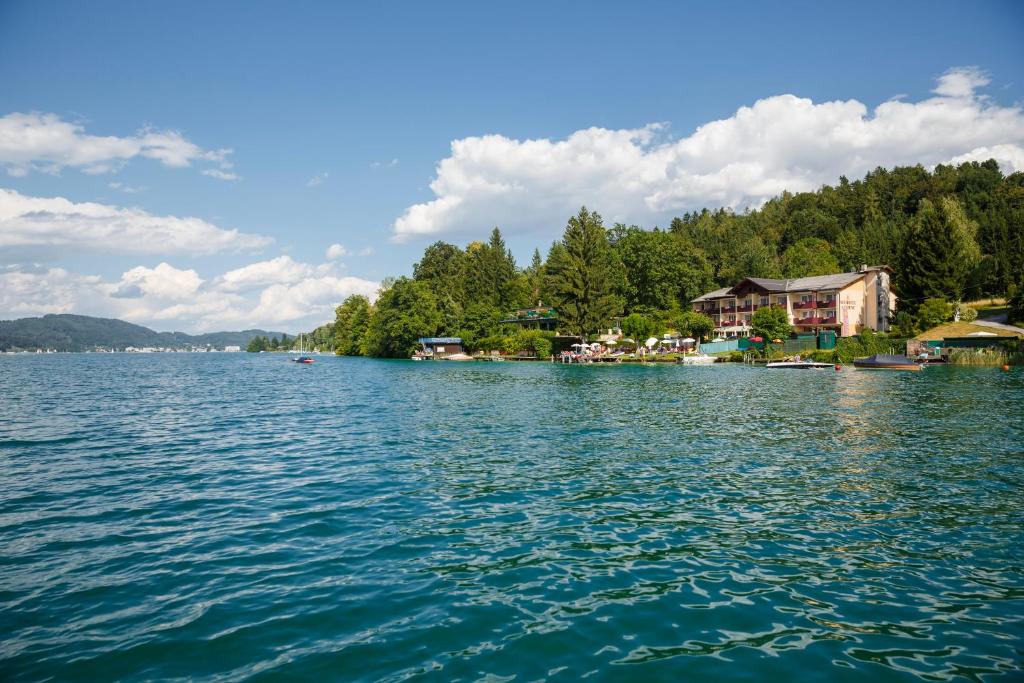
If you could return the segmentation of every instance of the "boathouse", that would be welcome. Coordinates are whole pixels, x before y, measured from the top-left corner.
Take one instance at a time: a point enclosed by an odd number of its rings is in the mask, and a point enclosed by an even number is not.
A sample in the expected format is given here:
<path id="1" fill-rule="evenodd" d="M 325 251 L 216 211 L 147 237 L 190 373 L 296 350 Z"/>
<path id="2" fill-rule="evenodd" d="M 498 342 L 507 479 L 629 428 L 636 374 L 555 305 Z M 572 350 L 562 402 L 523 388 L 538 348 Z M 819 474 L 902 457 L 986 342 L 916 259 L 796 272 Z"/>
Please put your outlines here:
<path id="1" fill-rule="evenodd" d="M 457 337 L 425 337 L 418 340 L 421 347 L 421 353 L 425 356 L 432 358 L 444 358 L 451 355 L 464 353 L 462 343 L 462 339 Z"/>

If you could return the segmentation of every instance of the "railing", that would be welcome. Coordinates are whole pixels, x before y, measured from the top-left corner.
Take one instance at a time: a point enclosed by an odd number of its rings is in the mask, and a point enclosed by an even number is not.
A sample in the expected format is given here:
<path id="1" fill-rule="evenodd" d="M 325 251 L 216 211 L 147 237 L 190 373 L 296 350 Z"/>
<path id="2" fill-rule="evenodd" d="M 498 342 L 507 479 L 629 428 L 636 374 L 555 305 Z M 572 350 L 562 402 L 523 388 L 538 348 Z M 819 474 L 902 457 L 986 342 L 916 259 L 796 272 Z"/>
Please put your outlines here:
<path id="1" fill-rule="evenodd" d="M 738 321 L 734 319 L 727 319 L 721 321 L 721 327 L 734 326 L 738 324 Z"/>
<path id="2" fill-rule="evenodd" d="M 835 308 L 836 304 L 836 300 L 819 300 L 815 303 L 817 308 Z"/>
<path id="3" fill-rule="evenodd" d="M 838 324 L 836 316 L 832 316 L 828 317 L 820 318 L 820 324 L 825 325 L 833 325 Z"/>
<path id="4" fill-rule="evenodd" d="M 813 317 L 795 318 L 794 325 L 804 326 L 820 324 L 821 318 L 815 317 L 811 316 Z"/>
<path id="5" fill-rule="evenodd" d="M 793 309 L 813 309 L 817 308 L 818 302 L 812 300 L 808 301 L 797 301 L 793 303 Z"/>
<path id="6" fill-rule="evenodd" d="M 728 306 L 726 307 L 722 307 L 721 310 L 722 313 L 735 313 L 738 309 L 734 306 Z"/>
<path id="7" fill-rule="evenodd" d="M 739 312 L 751 312 L 757 308 L 757 307 L 752 304 L 746 304 L 741 306 L 736 310 Z"/>

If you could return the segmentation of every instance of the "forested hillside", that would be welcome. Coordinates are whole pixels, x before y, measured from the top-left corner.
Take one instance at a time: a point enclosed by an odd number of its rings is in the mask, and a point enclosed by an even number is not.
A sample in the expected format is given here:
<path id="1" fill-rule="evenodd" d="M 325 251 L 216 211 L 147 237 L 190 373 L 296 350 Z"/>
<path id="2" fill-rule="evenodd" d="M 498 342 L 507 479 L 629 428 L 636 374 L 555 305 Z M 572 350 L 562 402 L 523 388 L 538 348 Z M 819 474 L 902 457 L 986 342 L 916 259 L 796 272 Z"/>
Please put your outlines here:
<path id="1" fill-rule="evenodd" d="M 734 284 L 743 277 L 798 277 L 853 270 L 862 265 L 891 264 L 905 333 L 915 329 L 917 311 L 928 298 L 951 302 L 989 296 L 1009 296 L 1020 304 L 1024 288 L 1024 172 L 1004 176 L 995 160 L 926 169 L 919 166 L 876 170 L 856 182 L 843 178 L 814 192 L 780 194 L 759 209 L 738 213 L 725 209 L 703 210 L 682 215 L 663 228 L 648 229 L 621 224 L 606 227 L 599 215 L 584 209 L 568 221 L 563 238 L 549 247 L 545 260 L 537 249 L 529 265 L 519 268 L 496 227 L 487 242 L 472 242 L 463 248 L 441 241 L 427 247 L 411 276 L 386 281 L 374 306 L 365 297 L 351 296 L 338 309 L 335 324 L 317 329 L 319 338 L 332 338 L 338 353 L 405 357 L 419 336 L 441 334 L 462 336 L 471 349 L 492 344 L 530 345 L 532 341 L 501 322 L 512 310 L 541 303 L 558 307 L 562 330 L 577 334 L 591 334 L 615 317 L 633 314 L 647 318 L 653 328 L 703 326 L 687 319 L 689 301 L 708 290 Z"/>
<path id="2" fill-rule="evenodd" d="M 178 348 L 211 346 L 218 349 L 233 344 L 244 348 L 252 338 L 262 335 L 267 336 L 275 334 L 261 330 L 249 330 L 237 332 L 219 332 L 195 335 L 178 332 L 157 332 L 145 327 L 119 320 L 67 314 L 57 314 L 34 318 L 0 321 L 0 351 L 47 349 L 62 351 L 84 351 L 98 348 L 109 349 L 123 349 L 127 347 L 155 347 Z"/>

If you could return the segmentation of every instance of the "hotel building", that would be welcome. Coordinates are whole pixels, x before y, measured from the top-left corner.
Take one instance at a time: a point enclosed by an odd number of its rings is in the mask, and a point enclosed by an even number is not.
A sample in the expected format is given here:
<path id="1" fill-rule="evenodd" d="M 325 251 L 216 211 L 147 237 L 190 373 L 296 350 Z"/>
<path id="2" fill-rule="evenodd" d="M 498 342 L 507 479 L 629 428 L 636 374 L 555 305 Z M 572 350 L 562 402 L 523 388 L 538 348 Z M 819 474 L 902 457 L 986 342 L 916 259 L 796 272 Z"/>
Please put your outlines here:
<path id="1" fill-rule="evenodd" d="M 856 272 L 782 280 L 776 279 L 746 278 L 735 285 L 710 292 L 692 300 L 693 310 L 709 315 L 715 323 L 715 333 L 726 337 L 743 336 L 749 333 L 752 314 L 760 307 L 777 306 L 785 309 L 796 332 L 834 331 L 841 336 L 854 336 L 866 327 L 881 332 L 888 331 L 896 304 L 896 297 L 890 286 L 891 269 L 887 266 L 863 266 Z"/>

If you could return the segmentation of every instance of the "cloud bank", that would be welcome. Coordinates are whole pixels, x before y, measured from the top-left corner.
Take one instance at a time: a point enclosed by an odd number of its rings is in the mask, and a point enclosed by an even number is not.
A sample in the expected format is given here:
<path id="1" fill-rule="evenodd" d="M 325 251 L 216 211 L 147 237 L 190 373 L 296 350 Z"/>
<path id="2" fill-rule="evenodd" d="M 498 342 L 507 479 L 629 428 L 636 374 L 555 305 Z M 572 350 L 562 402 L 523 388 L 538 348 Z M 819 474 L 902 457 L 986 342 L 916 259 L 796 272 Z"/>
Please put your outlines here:
<path id="1" fill-rule="evenodd" d="M 181 269 L 163 261 L 154 267 L 138 266 L 125 271 L 117 280 L 74 273 L 65 269 L 23 265 L 0 266 L 0 319 L 36 316 L 51 313 L 71 313 L 118 318 L 164 330 L 179 330 L 195 332 L 263 327 L 285 328 L 294 331 L 307 330 L 333 319 L 334 308 L 350 294 L 362 294 L 374 299 L 380 283 L 340 274 L 333 264 L 314 265 L 297 262 L 285 255 L 271 260 L 259 262 L 205 280 L 194 269 Z"/>
<path id="2" fill-rule="evenodd" d="M 206 150 L 185 138 L 180 132 L 171 130 L 163 131 L 145 127 L 129 137 L 89 135 L 81 124 L 67 121 L 52 113 L 14 113 L 0 117 L 0 166 L 13 176 L 23 176 L 32 171 L 57 174 L 66 167 L 76 168 L 91 174 L 108 173 L 119 169 L 130 160 L 137 157 L 153 159 L 168 167 L 187 167 L 196 162 L 209 164 L 217 167 L 203 170 L 204 175 L 224 180 L 235 180 L 238 176 L 228 170 L 233 166 L 227 159 L 231 149 Z"/>
<path id="3" fill-rule="evenodd" d="M 234 229 L 227 230 L 195 217 L 156 216 L 138 208 L 126 208 L 91 202 L 77 203 L 61 197 L 30 197 L 11 190 L 0 188 L 0 249 L 29 248 L 45 248 L 50 251 L 73 250 L 112 253 L 160 254 L 164 255 L 185 254 L 203 255 L 224 251 L 254 250 L 268 246 L 274 240 L 265 236 L 242 233 Z"/>
<path id="4" fill-rule="evenodd" d="M 667 127 L 661 123 L 623 131 L 589 127 L 561 140 L 539 139 L 516 140 L 497 134 L 453 140 L 450 155 L 440 162 L 430 187 L 436 198 L 410 206 L 393 223 L 393 240 L 401 242 L 414 238 L 476 232 L 497 224 L 510 233 L 557 234 L 582 203 L 597 209 L 610 221 L 660 222 L 683 210 L 722 206 L 738 209 L 760 204 L 784 190 L 806 192 L 844 176 L 856 178 L 877 167 L 907 164 L 936 164 L 995 157 L 1007 173 L 1024 169 L 1024 116 L 1019 106 L 1000 106 L 978 91 L 990 82 L 984 73 L 973 67 L 953 68 L 938 78 L 933 96 L 918 102 L 887 101 L 871 109 L 857 100 L 818 103 L 788 94 L 770 97 L 738 109 L 731 117 L 706 123 L 684 138 L 666 141 Z"/>

